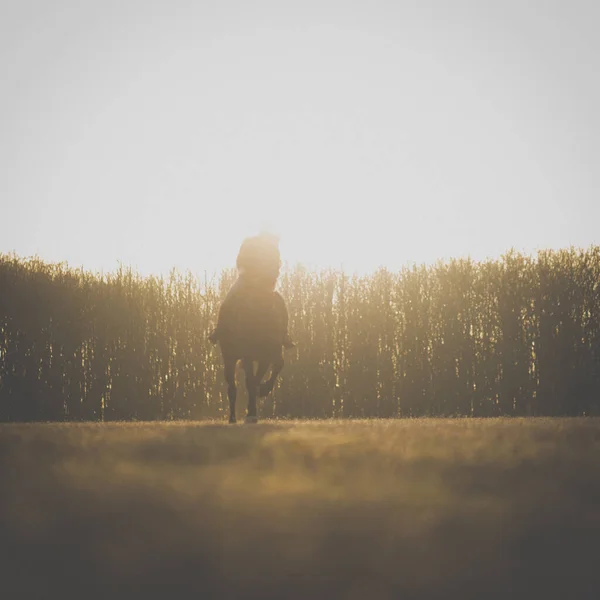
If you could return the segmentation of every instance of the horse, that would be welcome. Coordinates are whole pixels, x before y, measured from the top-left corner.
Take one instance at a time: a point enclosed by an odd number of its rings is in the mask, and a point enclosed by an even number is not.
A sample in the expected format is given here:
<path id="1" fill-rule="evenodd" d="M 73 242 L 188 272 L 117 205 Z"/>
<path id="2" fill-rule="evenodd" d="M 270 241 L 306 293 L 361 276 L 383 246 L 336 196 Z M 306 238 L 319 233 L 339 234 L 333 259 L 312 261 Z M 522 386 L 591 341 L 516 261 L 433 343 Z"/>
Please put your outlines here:
<path id="1" fill-rule="evenodd" d="M 222 329 L 219 339 L 219 343 L 224 364 L 224 373 L 230 410 L 229 423 L 236 423 L 235 411 L 237 392 L 235 377 L 236 366 L 240 360 L 245 373 L 245 379 L 248 395 L 247 423 L 257 423 L 257 397 L 266 397 L 273 389 L 278 375 L 284 367 L 283 346 L 284 336 L 287 330 L 283 322 L 280 312 L 275 309 L 274 292 L 269 289 L 240 292 L 234 310 L 230 310 L 223 316 Z M 271 376 L 266 382 L 261 381 L 271 366 Z M 255 371 L 254 366 L 255 361 L 257 366 Z"/>

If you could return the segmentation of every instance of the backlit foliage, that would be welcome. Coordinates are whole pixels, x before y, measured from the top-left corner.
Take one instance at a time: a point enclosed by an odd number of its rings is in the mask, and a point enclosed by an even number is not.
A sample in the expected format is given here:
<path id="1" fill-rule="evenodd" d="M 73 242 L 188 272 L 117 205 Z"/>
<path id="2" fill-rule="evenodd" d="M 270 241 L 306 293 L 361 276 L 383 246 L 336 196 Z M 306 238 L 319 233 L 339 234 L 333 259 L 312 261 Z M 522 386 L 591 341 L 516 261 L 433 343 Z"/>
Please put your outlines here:
<path id="1" fill-rule="evenodd" d="M 421 416 L 575 415 L 600 413 L 600 246 L 582 250 L 541 251 L 534 259 L 511 251 L 498 261 L 455 260 L 430 266 L 407 267 L 397 274 L 383 270 L 361 279 L 336 271 L 309 272 L 301 266 L 283 271 L 279 287 L 289 306 L 291 334 L 298 344 L 298 352 L 289 354 L 279 384 L 260 409 L 263 416 L 307 418 Z M 127 269 L 102 275 L 16 256 L 0 255 L 0 421 L 58 420 L 144 420 L 193 419 L 223 416 L 226 405 L 220 353 L 206 341 L 221 302 L 236 273 L 225 271 L 218 280 L 206 280 L 173 271 L 168 278 L 144 278 Z"/>

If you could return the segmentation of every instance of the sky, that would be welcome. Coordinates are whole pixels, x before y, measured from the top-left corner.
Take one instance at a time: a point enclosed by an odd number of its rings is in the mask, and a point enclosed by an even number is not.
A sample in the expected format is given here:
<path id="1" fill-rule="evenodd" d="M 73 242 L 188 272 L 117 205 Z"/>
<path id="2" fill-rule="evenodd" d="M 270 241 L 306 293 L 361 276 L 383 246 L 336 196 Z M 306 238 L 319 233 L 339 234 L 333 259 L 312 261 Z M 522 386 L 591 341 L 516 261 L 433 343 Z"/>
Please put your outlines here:
<path id="1" fill-rule="evenodd" d="M 242 239 L 265 227 L 279 234 L 284 261 L 363 272 L 454 257 L 495 258 L 512 247 L 524 252 L 600 243 L 600 5 L 597 1 L 373 0 L 366 1 L 128 0 L 1 0 L 0 11 L 0 253 L 10 252 L 107 272 L 128 264 L 144 274 L 168 272 L 172 267 L 199 273 L 233 266 Z"/>

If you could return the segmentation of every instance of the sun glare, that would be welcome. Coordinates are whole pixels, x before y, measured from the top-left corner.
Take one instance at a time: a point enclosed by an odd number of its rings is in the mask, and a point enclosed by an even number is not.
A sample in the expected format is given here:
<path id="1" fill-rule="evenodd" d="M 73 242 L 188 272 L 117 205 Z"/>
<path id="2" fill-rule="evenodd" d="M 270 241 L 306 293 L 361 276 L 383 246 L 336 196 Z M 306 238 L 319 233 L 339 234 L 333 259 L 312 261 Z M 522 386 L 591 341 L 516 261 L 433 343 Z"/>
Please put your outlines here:
<path id="1" fill-rule="evenodd" d="M 597 150 L 596 82 L 592 63 L 572 62 L 574 56 L 598 56 L 585 45 L 596 39 L 594 30 L 559 43 L 539 23 L 534 9 L 518 9 L 518 20 L 532 18 L 539 26 L 537 46 L 486 11 L 474 11 L 464 23 L 451 10 L 432 21 L 427 11 L 391 3 L 383 12 L 347 6 L 328 15 L 247 10 L 203 9 L 197 2 L 168 18 L 146 21 L 134 3 L 116 19 L 109 8 L 98 8 L 93 28 L 85 10 L 71 14 L 73 30 L 82 34 L 64 42 L 51 17 L 37 35 L 0 29 L 20 50 L 7 65 L 6 82 L 31 74 L 31 86 L 8 90 L 7 133 L 2 197 L 10 199 L 4 217 L 12 226 L 3 233 L 3 250 L 109 271 L 124 263 L 144 273 L 167 273 L 172 267 L 202 271 L 233 267 L 241 240 L 267 226 L 280 233 L 283 261 L 362 272 L 469 255 L 477 259 L 498 256 L 512 247 L 524 251 L 596 243 L 598 172 L 590 167 Z M 43 57 L 49 40 L 68 49 L 35 66 L 27 57 Z"/>

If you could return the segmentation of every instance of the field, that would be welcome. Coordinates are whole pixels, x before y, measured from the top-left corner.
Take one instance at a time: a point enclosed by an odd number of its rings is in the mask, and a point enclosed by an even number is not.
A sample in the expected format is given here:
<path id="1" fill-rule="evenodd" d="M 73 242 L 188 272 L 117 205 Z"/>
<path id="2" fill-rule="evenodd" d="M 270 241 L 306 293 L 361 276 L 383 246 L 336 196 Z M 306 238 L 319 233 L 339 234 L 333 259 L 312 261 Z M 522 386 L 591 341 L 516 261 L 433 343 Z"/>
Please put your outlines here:
<path id="1" fill-rule="evenodd" d="M 597 598 L 600 591 L 600 419 L 444 419 L 327 421 L 271 421 L 252 426 L 209 423 L 10 424 L 0 425 L 0 574 L 5 597 L 208 598 Z"/>

